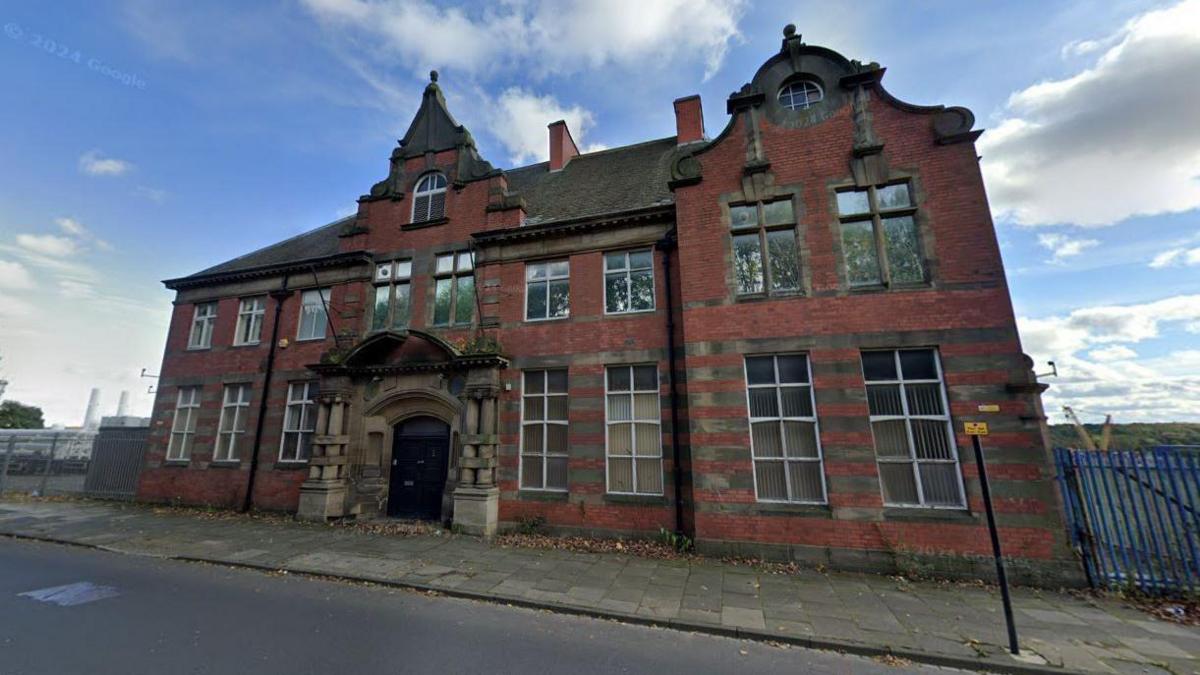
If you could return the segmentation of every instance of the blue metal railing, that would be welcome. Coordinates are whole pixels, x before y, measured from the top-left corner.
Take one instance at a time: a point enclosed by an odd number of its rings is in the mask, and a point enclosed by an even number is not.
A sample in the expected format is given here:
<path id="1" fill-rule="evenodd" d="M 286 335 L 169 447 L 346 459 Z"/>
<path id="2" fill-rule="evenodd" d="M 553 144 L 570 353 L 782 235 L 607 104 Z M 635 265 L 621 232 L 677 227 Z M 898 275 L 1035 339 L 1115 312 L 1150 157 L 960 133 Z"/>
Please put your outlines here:
<path id="1" fill-rule="evenodd" d="M 1200 593 L 1200 446 L 1161 446 L 1146 450 L 1095 451 L 1059 448 L 1055 450 L 1057 476 L 1062 493 L 1071 542 L 1081 555 L 1089 581 L 1094 586 L 1134 586 L 1143 591 L 1157 594 Z"/>

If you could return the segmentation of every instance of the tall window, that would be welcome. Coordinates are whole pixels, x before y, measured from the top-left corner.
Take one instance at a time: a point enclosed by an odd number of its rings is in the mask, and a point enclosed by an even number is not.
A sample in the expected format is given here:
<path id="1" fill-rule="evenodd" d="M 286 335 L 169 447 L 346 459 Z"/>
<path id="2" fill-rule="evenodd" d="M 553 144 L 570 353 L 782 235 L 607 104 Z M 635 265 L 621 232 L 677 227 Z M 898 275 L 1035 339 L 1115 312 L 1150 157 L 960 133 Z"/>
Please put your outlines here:
<path id="1" fill-rule="evenodd" d="M 757 498 L 761 501 L 780 501 L 824 503 L 826 499 L 821 450 L 819 441 L 809 367 L 807 355 L 787 355 L 746 357 L 746 368 L 751 434 L 751 443 Z"/>
<path id="2" fill-rule="evenodd" d="M 225 385 L 223 396 L 223 400 L 216 445 L 213 461 L 238 461 L 240 457 L 238 444 L 244 433 L 250 398 L 250 386 L 246 384 Z"/>
<path id="3" fill-rule="evenodd" d="M 390 328 L 400 330 L 408 327 L 410 306 L 410 281 L 412 264 L 411 259 L 377 264 L 375 276 L 375 299 L 371 330 L 376 331 Z"/>
<path id="4" fill-rule="evenodd" d="M 566 491 L 568 487 L 567 473 L 568 453 L 568 408 L 567 370 L 526 370 L 523 387 L 520 479 L 521 489 Z"/>
<path id="5" fill-rule="evenodd" d="M 800 272 L 794 211 L 791 198 L 776 201 L 730 206 L 734 261 L 734 270 L 738 294 L 745 295 L 795 292 L 800 289 Z"/>
<path id="6" fill-rule="evenodd" d="M 315 402 L 318 386 L 316 382 L 294 382 L 289 384 L 284 419 L 279 460 L 283 462 L 304 462 L 309 458 L 311 442 L 315 426 Z"/>
<path id="7" fill-rule="evenodd" d="M 436 283 L 436 294 L 434 306 L 434 325 L 442 326 L 459 325 L 469 325 L 474 315 L 475 293 L 472 253 L 466 252 L 459 252 L 437 256 L 435 269 Z"/>
<path id="8" fill-rule="evenodd" d="M 884 502 L 888 505 L 905 506 L 960 507 L 965 505 L 962 480 L 937 351 L 932 349 L 862 351 L 862 362 Z"/>
<path id="9" fill-rule="evenodd" d="M 553 262 L 532 263 L 526 264 L 526 320 L 539 320 L 568 317 L 569 313 L 569 261 L 555 261 Z"/>
<path id="10" fill-rule="evenodd" d="M 414 193 L 413 212 L 411 222 L 415 223 L 420 222 L 440 219 L 444 217 L 447 182 L 446 177 L 440 173 L 430 173 L 423 176 L 418 182 Z"/>
<path id="11" fill-rule="evenodd" d="M 305 290 L 302 294 L 299 326 L 297 340 L 304 340 L 325 339 L 328 322 L 327 307 L 330 300 L 330 288 Z"/>
<path id="12" fill-rule="evenodd" d="M 657 495 L 663 493 L 663 483 L 659 388 L 657 367 L 653 365 L 615 366 L 607 368 L 606 403 L 607 436 L 606 443 L 608 492 Z"/>
<path id="13" fill-rule="evenodd" d="M 925 275 L 920 243 L 914 216 L 917 211 L 912 201 L 908 182 L 836 192 L 841 228 L 842 245 L 848 282 L 852 286 L 887 285 L 924 282 Z"/>
<path id="14" fill-rule="evenodd" d="M 195 305 L 194 316 L 189 337 L 188 349 L 203 349 L 211 347 L 212 334 L 217 314 L 217 302 L 209 302 Z"/>
<path id="15" fill-rule="evenodd" d="M 234 345 L 251 345 L 260 343 L 265 312 L 265 297 L 261 296 L 242 299 L 240 303 Z"/>
<path id="16" fill-rule="evenodd" d="M 653 310 L 655 305 L 652 249 L 634 251 L 607 253 L 604 258 L 605 272 L 605 312 L 610 314 Z"/>
<path id="17" fill-rule="evenodd" d="M 201 387 L 181 387 L 178 392 L 177 400 L 171 434 L 166 455 L 166 460 L 187 460 L 190 456 L 191 448 L 196 429 L 196 425 L 200 403 L 200 395 Z"/>

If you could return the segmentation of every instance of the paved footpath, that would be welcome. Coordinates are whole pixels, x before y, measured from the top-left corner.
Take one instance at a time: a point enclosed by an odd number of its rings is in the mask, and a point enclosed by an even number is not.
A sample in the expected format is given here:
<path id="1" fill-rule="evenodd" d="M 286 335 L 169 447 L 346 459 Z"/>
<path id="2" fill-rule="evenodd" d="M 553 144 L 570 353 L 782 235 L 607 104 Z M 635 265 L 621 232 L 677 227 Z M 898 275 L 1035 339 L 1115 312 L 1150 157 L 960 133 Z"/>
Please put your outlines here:
<path id="1" fill-rule="evenodd" d="M 994 589 L 961 584 L 906 581 L 882 576 L 820 573 L 779 574 L 710 559 L 654 560 L 622 555 L 499 547 L 475 538 L 444 533 L 406 536 L 370 534 L 347 528 L 244 518 L 207 518 L 191 512 L 100 502 L 0 502 L 0 534 L 78 544 L 119 552 L 349 578 L 532 607 L 871 655 L 889 653 L 919 662 L 1006 672 L 1200 673 L 1200 629 L 1159 621 L 1120 602 L 1028 589 L 1015 590 L 1016 619 L 1023 649 L 1033 653 L 1019 661 L 1008 655 L 999 595 Z"/>

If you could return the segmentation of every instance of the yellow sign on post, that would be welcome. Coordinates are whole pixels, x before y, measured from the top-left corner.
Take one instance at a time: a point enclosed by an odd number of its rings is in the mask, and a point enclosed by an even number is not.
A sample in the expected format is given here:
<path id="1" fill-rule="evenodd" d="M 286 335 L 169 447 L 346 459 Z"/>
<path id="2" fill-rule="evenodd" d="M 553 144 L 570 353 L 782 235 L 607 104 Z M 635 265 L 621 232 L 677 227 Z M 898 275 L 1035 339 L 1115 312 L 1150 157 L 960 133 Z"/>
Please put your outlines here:
<path id="1" fill-rule="evenodd" d="M 966 434 L 976 436 L 984 436 L 988 435 L 988 426 L 986 422 L 965 422 L 964 425 Z"/>

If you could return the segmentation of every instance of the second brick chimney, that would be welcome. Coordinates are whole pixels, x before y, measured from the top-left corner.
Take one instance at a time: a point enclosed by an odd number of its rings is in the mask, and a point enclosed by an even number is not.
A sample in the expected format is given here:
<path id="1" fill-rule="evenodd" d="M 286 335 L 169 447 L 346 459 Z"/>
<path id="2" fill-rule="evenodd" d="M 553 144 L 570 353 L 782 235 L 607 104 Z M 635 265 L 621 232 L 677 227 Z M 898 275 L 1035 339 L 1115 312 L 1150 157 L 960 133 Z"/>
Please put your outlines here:
<path id="1" fill-rule="evenodd" d="M 676 118 L 677 134 L 677 143 L 680 145 L 697 141 L 703 140 L 705 135 L 701 100 L 699 95 L 692 95 L 674 100 L 674 109 Z"/>
<path id="2" fill-rule="evenodd" d="M 562 169 L 571 159 L 579 154 L 578 148 L 573 140 L 565 121 L 559 120 L 548 125 L 550 148 L 550 171 L 556 171 Z"/>

